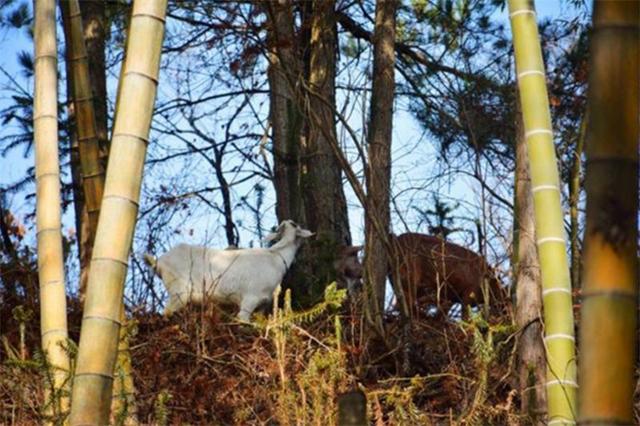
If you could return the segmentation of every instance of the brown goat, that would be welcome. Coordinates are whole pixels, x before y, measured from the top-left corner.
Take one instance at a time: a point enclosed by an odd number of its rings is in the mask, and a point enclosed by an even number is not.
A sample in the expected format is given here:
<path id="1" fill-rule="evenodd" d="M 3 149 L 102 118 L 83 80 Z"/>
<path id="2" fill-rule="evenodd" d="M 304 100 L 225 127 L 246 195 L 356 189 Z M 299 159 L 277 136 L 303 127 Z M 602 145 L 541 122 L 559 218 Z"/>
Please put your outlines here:
<path id="1" fill-rule="evenodd" d="M 409 314 L 412 318 L 425 313 L 428 306 L 437 305 L 446 314 L 453 304 L 462 303 L 462 316 L 466 314 L 466 306 L 474 306 L 485 302 L 485 291 L 489 291 L 488 303 L 493 304 L 504 301 L 504 293 L 493 271 L 482 256 L 461 246 L 445 241 L 438 237 L 415 233 L 407 233 L 392 237 L 394 255 L 391 261 L 391 279 L 393 283 L 398 277 L 409 309 Z"/>

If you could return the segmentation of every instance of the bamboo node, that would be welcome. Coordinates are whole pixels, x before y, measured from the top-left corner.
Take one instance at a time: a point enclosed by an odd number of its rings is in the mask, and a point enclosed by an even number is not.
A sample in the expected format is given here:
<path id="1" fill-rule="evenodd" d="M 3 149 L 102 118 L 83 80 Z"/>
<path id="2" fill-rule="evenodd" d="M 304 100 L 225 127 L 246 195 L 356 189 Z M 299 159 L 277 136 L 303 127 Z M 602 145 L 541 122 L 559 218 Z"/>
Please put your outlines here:
<path id="1" fill-rule="evenodd" d="M 101 261 L 106 261 L 115 262 L 125 266 L 126 267 L 128 267 L 128 262 L 113 258 L 103 257 L 94 257 L 93 259 L 92 257 L 91 263 Z"/>
<path id="2" fill-rule="evenodd" d="M 52 54 L 39 54 L 35 56 L 34 61 L 34 65 L 38 60 L 43 59 L 53 59 L 57 61 L 57 56 Z"/>
<path id="3" fill-rule="evenodd" d="M 43 233 L 54 232 L 61 232 L 61 228 L 59 227 L 48 227 L 46 228 L 38 229 L 36 233 L 36 237 Z"/>
<path id="4" fill-rule="evenodd" d="M 520 79 L 524 77 L 532 75 L 536 75 L 540 76 L 545 77 L 545 75 L 544 71 L 538 70 L 526 70 L 528 71 L 524 71 L 517 74 L 517 78 Z"/>
<path id="5" fill-rule="evenodd" d="M 575 381 L 571 380 L 563 380 L 559 379 L 557 380 L 553 380 L 546 382 L 545 386 L 549 387 L 552 386 L 559 385 L 565 387 L 565 386 L 577 388 L 579 387 L 577 383 Z"/>
<path id="6" fill-rule="evenodd" d="M 77 140 L 80 143 L 84 143 L 93 142 L 98 139 L 97 134 L 96 135 L 94 131 L 94 135 L 93 135 L 78 137 Z"/>
<path id="7" fill-rule="evenodd" d="M 539 129 L 533 129 L 525 132 L 525 139 L 527 139 L 531 136 L 533 136 L 539 134 L 546 134 L 553 135 L 553 133 L 551 129 L 541 128 Z"/>
<path id="8" fill-rule="evenodd" d="M 555 287 L 543 290 L 542 293 L 543 297 L 548 295 L 552 293 L 559 292 L 565 293 L 570 295 L 572 294 L 570 289 L 568 285 L 566 286 L 568 287 Z"/>
<path id="9" fill-rule="evenodd" d="M 83 317 L 83 321 L 89 319 L 93 320 L 97 320 L 109 322 L 117 324 L 122 327 L 122 322 L 121 324 L 120 320 L 107 317 L 103 316 L 93 315 L 86 315 L 84 316 Z"/>
<path id="10" fill-rule="evenodd" d="M 33 119 L 34 122 L 41 119 L 46 118 L 55 119 L 57 122 L 57 116 L 52 114 L 41 114 L 34 116 Z"/>
<path id="11" fill-rule="evenodd" d="M 86 53 L 76 56 L 69 56 L 68 59 L 69 62 L 87 61 L 88 61 L 88 55 Z"/>
<path id="12" fill-rule="evenodd" d="M 84 174 L 82 175 L 83 179 L 87 180 L 98 177 L 103 176 L 104 176 L 104 171 L 99 171 L 94 173 Z"/>
<path id="13" fill-rule="evenodd" d="M 559 192 L 559 188 L 555 185 L 537 185 L 539 186 L 532 187 L 532 192 L 535 193 L 539 191 L 550 190 L 551 190 Z"/>
<path id="14" fill-rule="evenodd" d="M 536 14 L 535 10 L 531 9 L 519 9 L 521 10 L 517 10 L 509 14 L 510 19 L 511 18 L 513 18 L 516 16 L 524 14 L 530 14 L 535 16 Z"/>
<path id="15" fill-rule="evenodd" d="M 565 339 L 570 340 L 575 342 L 575 337 L 569 334 L 561 333 L 553 333 L 555 334 L 546 335 L 543 340 L 547 341 L 557 339 Z"/>
<path id="16" fill-rule="evenodd" d="M 151 81 L 157 86 L 159 81 L 157 77 L 150 75 L 137 71 L 126 71 L 123 76 L 124 77 L 128 76 L 129 75 L 137 75 L 147 79 Z"/>
<path id="17" fill-rule="evenodd" d="M 138 209 L 139 205 L 138 201 L 130 198 L 118 195 L 112 194 L 109 195 L 104 195 L 103 197 L 103 201 L 107 199 L 118 199 L 130 202 L 132 204 Z"/>
<path id="18" fill-rule="evenodd" d="M 50 334 L 56 333 L 64 335 L 64 337 L 68 337 L 68 333 L 66 329 L 49 329 L 51 330 L 44 331 L 41 333 L 41 337 L 44 337 Z"/>
<path id="19" fill-rule="evenodd" d="M 118 132 L 120 133 L 116 133 L 112 136 L 112 140 L 116 137 L 120 136 L 125 137 L 129 137 L 137 139 L 145 143 L 147 147 L 149 143 L 149 139 L 146 137 L 140 136 L 132 133 L 128 133 Z"/>
<path id="20" fill-rule="evenodd" d="M 73 375 L 76 377 L 83 376 L 95 376 L 104 378 L 104 379 L 113 381 L 113 376 L 100 373 L 90 372 L 77 372 Z"/>
<path id="21" fill-rule="evenodd" d="M 147 17 L 156 20 L 160 22 L 164 25 L 166 21 L 166 19 L 162 17 L 155 15 L 147 13 L 136 13 L 131 16 L 132 20 L 133 18 L 142 17 Z"/>
<path id="22" fill-rule="evenodd" d="M 93 101 L 94 97 L 93 95 L 89 95 L 91 96 L 80 97 L 76 97 L 73 99 L 75 103 L 76 102 L 84 102 Z"/>
<path id="23" fill-rule="evenodd" d="M 559 424 L 564 425 L 573 425 L 577 424 L 575 421 L 567 419 L 556 419 L 549 421 L 547 424 L 548 426 L 553 425 Z"/>
<path id="24" fill-rule="evenodd" d="M 50 177 L 52 176 L 59 177 L 59 172 L 50 172 L 46 173 L 43 173 L 36 176 L 36 181 L 38 181 L 42 178 Z"/>
<path id="25" fill-rule="evenodd" d="M 560 243 L 565 244 L 565 239 L 562 237 L 544 237 L 546 238 L 541 238 L 536 241 L 536 244 L 539 246 L 548 243 Z"/>
<path id="26" fill-rule="evenodd" d="M 63 284 L 63 280 L 51 280 L 40 284 L 40 287 L 48 286 L 56 284 Z"/>

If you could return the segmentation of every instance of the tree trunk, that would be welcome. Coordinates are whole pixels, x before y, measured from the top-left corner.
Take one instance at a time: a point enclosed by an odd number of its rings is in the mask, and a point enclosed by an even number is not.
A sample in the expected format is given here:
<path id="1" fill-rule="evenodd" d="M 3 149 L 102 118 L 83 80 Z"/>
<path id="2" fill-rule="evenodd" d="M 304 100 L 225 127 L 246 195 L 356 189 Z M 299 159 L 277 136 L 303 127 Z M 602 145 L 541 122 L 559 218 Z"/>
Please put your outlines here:
<path id="1" fill-rule="evenodd" d="M 594 6 L 591 48 L 588 102 L 589 116 L 586 144 L 586 180 L 587 202 L 582 303 L 582 318 L 580 332 L 580 397 L 579 418 L 580 424 L 596 424 L 619 425 L 635 424 L 634 409 L 634 390 L 637 384 L 638 246 L 638 154 L 640 102 L 640 3 L 636 1 L 597 1 Z"/>
<path id="2" fill-rule="evenodd" d="M 535 244 L 535 230 L 533 200 L 531 189 L 531 180 L 529 170 L 529 163 L 520 110 L 518 111 L 516 129 L 516 177 L 515 188 L 516 198 L 517 250 L 516 289 L 516 324 L 521 331 L 518 350 L 519 379 L 521 395 L 521 409 L 536 422 L 544 419 L 546 411 L 545 375 L 546 365 L 544 347 L 542 339 L 542 320 L 540 316 L 542 309 L 542 295 L 540 279 L 540 267 Z"/>
<path id="3" fill-rule="evenodd" d="M 337 42 L 335 15 L 335 2 L 331 0 L 316 0 L 313 4 L 311 23 L 309 81 L 308 86 L 309 92 L 305 104 L 308 128 L 306 149 L 304 153 L 303 196 L 307 228 L 317 234 L 307 248 L 310 278 L 319 285 L 313 287 L 313 296 L 321 296 L 324 291 L 324 286 L 335 279 L 335 269 L 333 265 L 340 246 L 351 244 L 346 201 L 342 181 L 341 167 L 332 147 L 337 141 L 334 111 L 335 107 L 336 46 Z"/>
<path id="4" fill-rule="evenodd" d="M 90 271 L 72 395 L 71 424 L 105 424 L 109 422 L 114 367 L 116 359 L 121 318 L 123 289 L 136 219 L 144 161 L 153 111 L 158 78 L 167 0 L 135 0 L 133 7 L 121 93 L 122 98 L 116 114 L 106 183 Z"/>
<path id="5" fill-rule="evenodd" d="M 372 326 L 383 333 L 382 314 L 384 306 L 386 277 L 388 272 L 388 258 L 390 219 L 390 191 L 392 124 L 395 83 L 394 78 L 395 48 L 395 26 L 397 2 L 393 0 L 378 0 L 376 4 L 374 36 L 374 59 L 371 104 L 368 132 L 368 159 L 367 199 L 366 208 L 368 212 L 365 218 L 365 246 L 364 275 L 367 303 L 367 317 Z"/>
<path id="6" fill-rule="evenodd" d="M 588 117 L 586 113 L 582 120 L 574 155 L 570 178 L 569 189 L 570 242 L 571 264 L 571 275 L 572 287 L 574 291 L 580 288 L 581 254 L 579 230 L 580 223 L 579 210 L 579 205 L 581 184 L 582 156 L 584 145 L 584 141 L 586 134 L 586 125 L 588 121 Z"/>
<path id="7" fill-rule="evenodd" d="M 301 91 L 301 84 L 304 80 L 304 55 L 299 47 L 300 41 L 296 35 L 293 10 L 294 4 L 289 0 L 278 0 L 265 4 L 268 20 L 269 68 L 268 74 L 270 87 L 272 138 L 272 145 L 274 160 L 274 185 L 276 193 L 276 214 L 279 222 L 287 219 L 291 219 L 308 227 L 303 200 L 303 185 L 302 180 L 303 168 L 302 151 L 305 144 L 303 106 Z M 292 290 L 292 298 L 297 306 L 306 306 L 315 301 L 310 283 L 313 278 L 309 266 L 313 258 L 310 248 L 305 245 L 298 252 L 296 261 L 283 279 L 283 287 Z"/>
<path id="8" fill-rule="evenodd" d="M 45 385 L 46 411 L 52 423 L 62 422 L 62 414 L 68 410 L 68 400 L 66 386 L 69 370 L 69 357 L 64 347 L 68 339 L 66 307 L 64 264 L 61 229 L 61 206 L 58 145 L 57 96 L 57 56 L 55 0 L 39 0 L 35 5 L 34 42 L 35 49 L 34 62 L 35 89 L 34 94 L 34 127 L 36 182 L 36 211 L 38 266 L 40 290 L 42 347 L 49 365 L 52 382 Z"/>
<path id="9" fill-rule="evenodd" d="M 269 65 L 268 74 L 270 89 L 270 116 L 272 131 L 272 146 L 274 158 L 274 183 L 276 194 L 276 214 L 279 221 L 289 219 L 304 223 L 300 182 L 300 153 L 303 118 L 299 106 L 297 88 L 301 73 L 301 66 L 296 49 L 292 3 L 286 0 L 278 0 L 266 4 L 268 23 Z"/>
<path id="10" fill-rule="evenodd" d="M 508 0 L 513 35 L 518 85 L 528 152 L 535 214 L 535 230 L 541 269 L 544 311 L 545 345 L 547 349 L 547 380 L 546 385 L 549 423 L 574 424 L 576 412 L 576 361 L 571 283 L 567 256 L 559 177 L 555 153 L 544 69 L 533 2 L 529 0 Z"/>
<path id="11" fill-rule="evenodd" d="M 108 128 L 107 101 L 105 54 L 106 21 L 104 1 L 78 1 L 81 13 L 86 52 L 88 59 L 91 91 L 93 100 L 96 129 L 102 166 L 106 171 L 109 149 Z"/>

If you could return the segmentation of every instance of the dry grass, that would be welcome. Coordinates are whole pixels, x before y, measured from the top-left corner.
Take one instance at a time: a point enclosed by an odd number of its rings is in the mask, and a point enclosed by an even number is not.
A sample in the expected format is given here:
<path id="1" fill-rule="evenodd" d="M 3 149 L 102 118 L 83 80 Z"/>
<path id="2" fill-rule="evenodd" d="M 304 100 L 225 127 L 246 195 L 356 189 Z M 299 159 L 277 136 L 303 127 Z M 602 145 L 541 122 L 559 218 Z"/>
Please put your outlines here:
<path id="1" fill-rule="evenodd" d="M 257 326 L 237 324 L 227 313 L 208 305 L 190 307 L 168 319 L 154 313 L 134 312 L 137 329 L 131 341 L 139 418 L 145 424 L 336 425 L 337 397 L 340 393 L 359 388 L 367 394 L 369 420 L 375 425 L 437 424 L 529 424 L 518 415 L 518 395 L 513 386 L 514 338 L 508 317 L 490 319 L 491 325 L 483 321 L 473 321 L 467 324 L 432 318 L 414 324 L 407 352 L 401 350 L 400 325 L 394 316 L 387 319 L 389 334 L 386 345 L 381 339 L 364 335 L 361 315 L 352 306 L 328 307 L 303 315 L 278 309 L 278 316 L 260 320 Z M 37 320 L 27 322 L 24 343 L 27 352 L 20 356 L 19 324 L 7 307 L 2 307 L 2 332 L 6 344 L 0 350 L 0 424 L 36 424 L 41 422 L 43 370 L 34 350 L 40 345 Z M 76 339 L 80 313 L 77 303 L 71 303 L 72 338 Z M 405 353 L 412 369 L 407 375 L 400 372 Z"/>

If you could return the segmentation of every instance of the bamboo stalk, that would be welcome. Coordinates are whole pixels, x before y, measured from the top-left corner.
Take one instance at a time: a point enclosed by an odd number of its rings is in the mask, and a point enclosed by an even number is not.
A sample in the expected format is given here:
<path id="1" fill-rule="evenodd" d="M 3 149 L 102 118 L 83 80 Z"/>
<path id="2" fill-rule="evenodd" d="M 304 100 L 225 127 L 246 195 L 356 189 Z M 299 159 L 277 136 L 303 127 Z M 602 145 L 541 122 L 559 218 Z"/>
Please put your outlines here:
<path id="1" fill-rule="evenodd" d="M 541 270 L 547 364 L 547 397 L 549 425 L 575 424 L 577 389 L 574 326 L 570 277 L 566 246 L 558 171 L 555 153 L 544 68 L 534 8 L 533 0 L 509 0 L 509 8 L 514 44 L 514 50 L 526 141 L 530 162 L 530 169 L 534 202 L 536 236 Z"/>
<path id="2" fill-rule="evenodd" d="M 89 219 L 89 230 L 91 242 L 95 236 L 104 186 L 104 170 L 100 161 L 99 139 L 97 134 L 96 119 L 93 96 L 90 81 L 88 60 L 83 35 L 82 20 L 78 0 L 66 0 L 62 6 L 68 8 L 70 29 L 70 36 L 67 59 L 70 63 L 73 74 L 73 100 L 77 125 L 77 131 L 83 186 Z M 85 289 L 81 287 L 80 291 L 82 295 Z"/>
<path id="3" fill-rule="evenodd" d="M 581 351 L 579 420 L 581 424 L 605 424 L 610 425 L 635 424 L 634 411 L 634 390 L 636 386 L 637 339 L 638 269 L 637 245 L 638 231 L 638 143 L 640 136 L 640 5 L 638 1 L 595 1 L 594 8 L 591 48 L 588 102 L 589 116 L 586 144 L 587 161 L 586 172 L 587 203 L 584 262 L 582 316 L 580 332 Z"/>
<path id="4" fill-rule="evenodd" d="M 133 8 L 125 66 L 122 81 L 121 98 L 115 120 L 105 189 L 90 271 L 72 398 L 71 425 L 108 424 L 112 392 L 114 366 L 116 360 L 124 281 L 126 277 L 128 258 L 135 226 L 144 163 L 158 80 L 161 48 L 164 32 L 164 22 L 167 0 L 135 0 Z"/>
<path id="5" fill-rule="evenodd" d="M 117 423 L 124 426 L 135 425 L 139 423 L 137 417 L 137 407 L 135 393 L 135 384 L 133 380 L 132 369 L 132 360 L 130 348 L 130 324 L 126 317 L 126 312 L 122 303 L 120 320 L 121 322 L 118 340 L 118 344 L 111 405 L 111 416 L 119 421 Z"/>
<path id="6" fill-rule="evenodd" d="M 121 313 L 121 328 L 120 328 L 115 371 L 116 378 L 114 382 L 111 407 L 112 418 L 122 417 L 120 422 L 125 426 L 134 425 L 138 423 L 137 416 L 137 406 L 135 396 L 135 384 L 133 380 L 132 369 L 132 361 L 130 349 L 130 340 L 129 325 L 123 303 Z M 115 110 L 117 115 L 120 102 L 122 85 L 125 69 L 126 55 L 121 67 L 117 89 Z M 125 40 L 125 44 L 124 49 L 126 54 L 129 43 L 128 35 Z M 131 22 L 131 17 L 128 14 L 126 23 L 128 28 Z"/>
<path id="7" fill-rule="evenodd" d="M 63 346 L 68 337 L 66 311 L 65 281 L 61 229 L 61 208 L 58 145 L 57 98 L 57 55 L 55 5 L 55 0 L 37 0 L 35 6 L 34 44 L 35 48 L 34 69 L 35 82 L 34 103 L 34 128 L 36 183 L 36 207 L 38 267 L 40 291 L 42 346 L 48 363 L 51 368 L 51 392 L 45 392 L 46 404 L 46 415 L 51 416 L 59 416 L 68 410 L 67 380 L 69 372 L 69 356 Z"/>
<path id="8" fill-rule="evenodd" d="M 77 0 L 64 0 L 60 2 L 64 21 L 68 25 L 66 59 L 71 70 L 72 98 L 74 106 L 84 198 L 88 215 L 87 241 L 86 248 L 90 258 L 95 238 L 97 224 L 104 187 L 104 172 L 95 109 L 95 98 L 93 94 L 89 66 L 89 60 L 86 50 L 83 29 L 82 14 Z M 123 415 L 122 424 L 136 424 L 135 390 L 131 370 L 131 357 L 126 326 L 121 326 L 116 371 L 119 380 L 114 381 L 112 409 L 114 415 Z M 89 265 L 87 265 L 87 273 L 81 275 L 79 292 L 82 302 L 86 293 L 86 283 L 88 276 Z M 121 325 L 126 324 L 126 313 L 122 308 Z"/>

